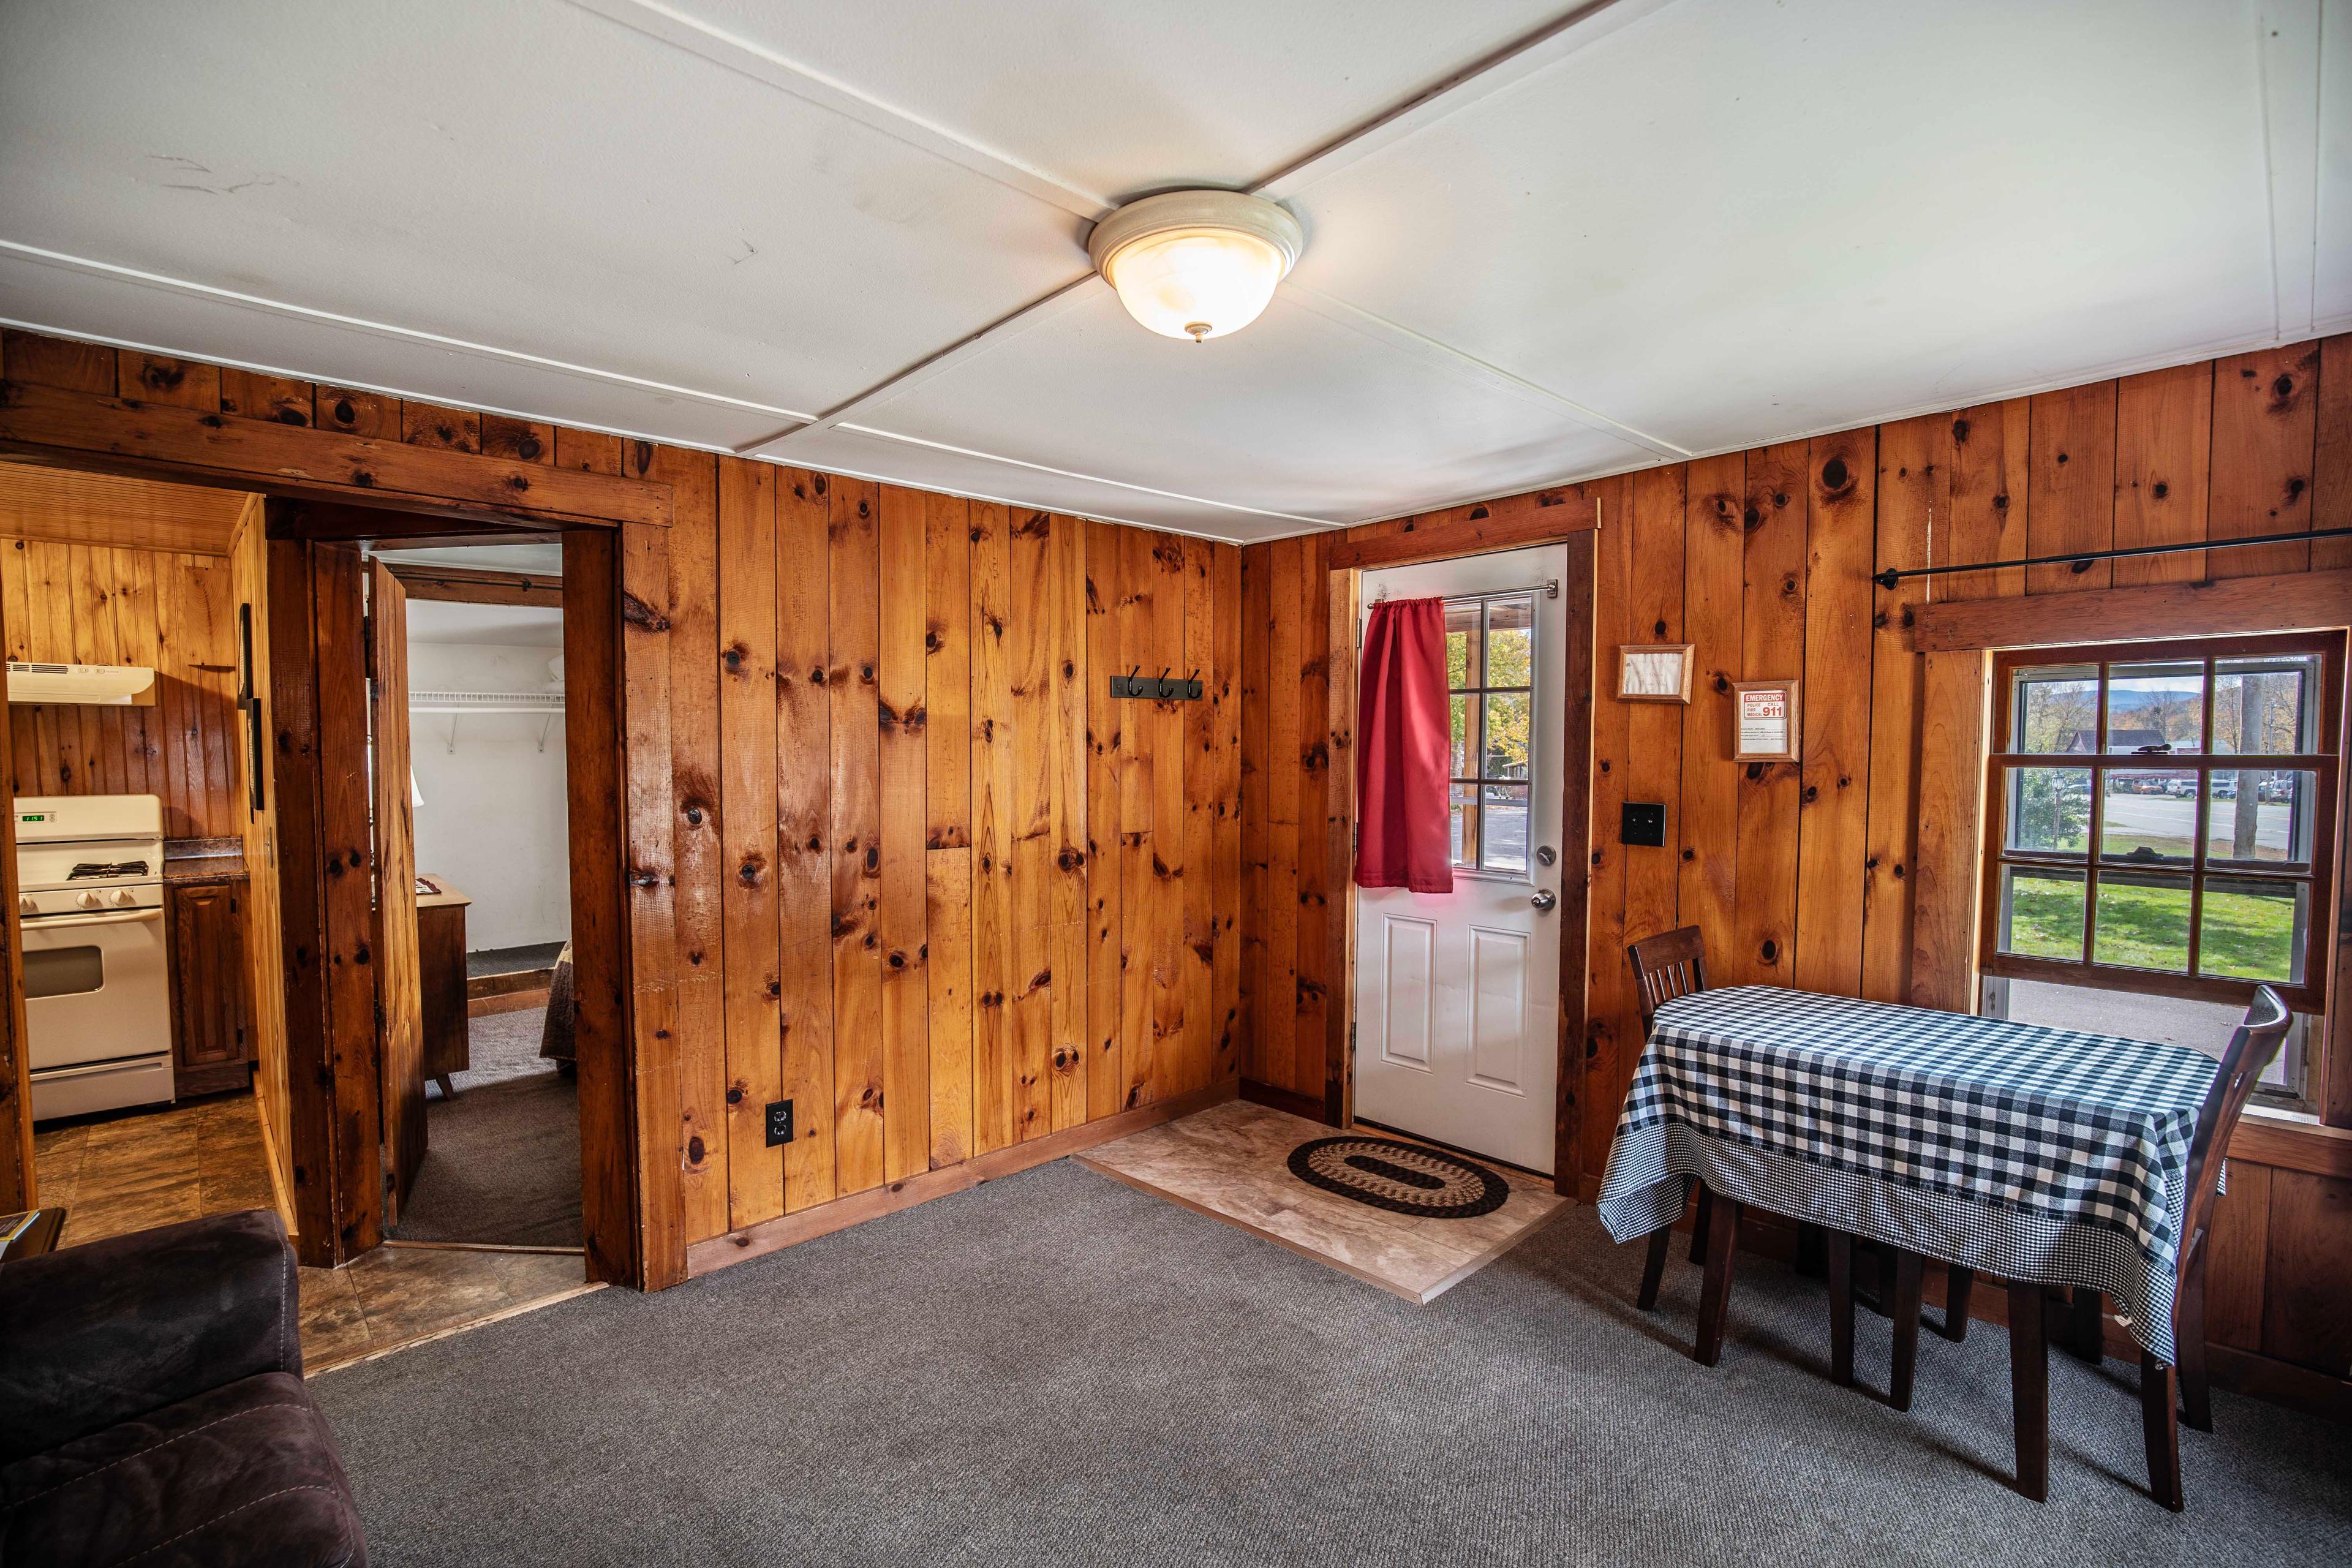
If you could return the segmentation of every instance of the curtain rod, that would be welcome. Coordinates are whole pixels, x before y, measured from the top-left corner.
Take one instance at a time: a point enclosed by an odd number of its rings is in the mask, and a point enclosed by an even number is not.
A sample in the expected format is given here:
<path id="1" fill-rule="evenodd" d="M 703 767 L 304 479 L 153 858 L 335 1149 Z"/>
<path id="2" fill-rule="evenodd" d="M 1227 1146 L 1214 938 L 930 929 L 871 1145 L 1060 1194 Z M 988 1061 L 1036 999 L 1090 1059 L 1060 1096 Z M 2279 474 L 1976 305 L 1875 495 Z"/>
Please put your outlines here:
<path id="1" fill-rule="evenodd" d="M 2327 530 L 2128 547 L 1979 563 L 1951 563 L 1910 569 L 1886 569 L 1874 574 L 1872 580 L 1884 588 L 1894 589 L 1905 579 L 2052 564 L 2070 564 L 2078 574 L 2096 561 L 2282 543 L 2296 543 L 2352 535 L 2352 526 Z"/>

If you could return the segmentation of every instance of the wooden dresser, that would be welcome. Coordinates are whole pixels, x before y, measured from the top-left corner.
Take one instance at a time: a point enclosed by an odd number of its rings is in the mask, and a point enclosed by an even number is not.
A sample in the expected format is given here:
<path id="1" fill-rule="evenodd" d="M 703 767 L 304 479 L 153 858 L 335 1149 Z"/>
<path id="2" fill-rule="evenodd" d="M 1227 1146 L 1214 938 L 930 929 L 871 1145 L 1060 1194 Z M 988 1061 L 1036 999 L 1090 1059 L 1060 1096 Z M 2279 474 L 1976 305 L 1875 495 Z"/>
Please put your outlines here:
<path id="1" fill-rule="evenodd" d="M 418 944 L 422 998 L 423 1077 L 438 1081 L 445 1096 L 452 1092 L 447 1075 L 468 1069 L 470 1063 L 468 1024 L 466 911 L 471 900 L 442 877 L 427 874 L 418 876 Z"/>

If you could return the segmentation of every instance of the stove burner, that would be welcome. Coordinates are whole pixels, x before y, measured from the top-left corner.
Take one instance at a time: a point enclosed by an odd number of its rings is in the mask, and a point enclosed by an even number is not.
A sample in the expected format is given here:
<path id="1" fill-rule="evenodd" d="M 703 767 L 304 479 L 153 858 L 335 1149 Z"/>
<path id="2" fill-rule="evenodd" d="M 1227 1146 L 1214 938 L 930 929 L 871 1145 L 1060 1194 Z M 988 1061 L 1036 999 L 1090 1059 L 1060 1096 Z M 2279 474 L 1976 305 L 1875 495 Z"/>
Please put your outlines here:
<path id="1" fill-rule="evenodd" d="M 68 873 L 68 880 L 110 878 L 143 877 L 149 874 L 149 863 L 142 860 L 106 863 L 77 863 Z"/>

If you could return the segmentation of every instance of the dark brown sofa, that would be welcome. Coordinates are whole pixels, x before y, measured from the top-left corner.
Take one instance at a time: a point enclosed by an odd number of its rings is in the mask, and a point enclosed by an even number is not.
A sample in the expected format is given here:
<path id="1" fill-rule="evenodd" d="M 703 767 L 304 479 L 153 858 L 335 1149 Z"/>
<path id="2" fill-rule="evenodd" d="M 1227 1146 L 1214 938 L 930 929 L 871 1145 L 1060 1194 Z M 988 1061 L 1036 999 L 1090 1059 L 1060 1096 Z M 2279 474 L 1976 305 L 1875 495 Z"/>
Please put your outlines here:
<path id="1" fill-rule="evenodd" d="M 278 1217 L 264 1210 L 207 1217 L 0 1264 L 0 1563 L 33 1564 L 142 1564 L 362 1565 L 366 1560 L 359 1523 L 331 1430 L 302 1382 L 297 1265 Z"/>

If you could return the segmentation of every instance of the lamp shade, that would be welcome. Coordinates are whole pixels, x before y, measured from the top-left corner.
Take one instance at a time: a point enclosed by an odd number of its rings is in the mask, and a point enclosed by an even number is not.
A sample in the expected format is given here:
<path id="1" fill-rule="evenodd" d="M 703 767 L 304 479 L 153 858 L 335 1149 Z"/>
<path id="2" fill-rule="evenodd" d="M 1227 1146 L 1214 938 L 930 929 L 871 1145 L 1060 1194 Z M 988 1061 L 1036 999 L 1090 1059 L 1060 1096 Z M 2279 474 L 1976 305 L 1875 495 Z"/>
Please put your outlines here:
<path id="1" fill-rule="evenodd" d="M 1272 202 L 1236 192 L 1206 190 L 1169 193 L 1130 204 L 1102 219 L 1089 238 L 1090 255 L 1129 313 L 1143 326 L 1164 336 L 1198 341 L 1226 335 L 1250 324 L 1265 309 L 1303 248 L 1303 233 L 1293 216 Z"/>

